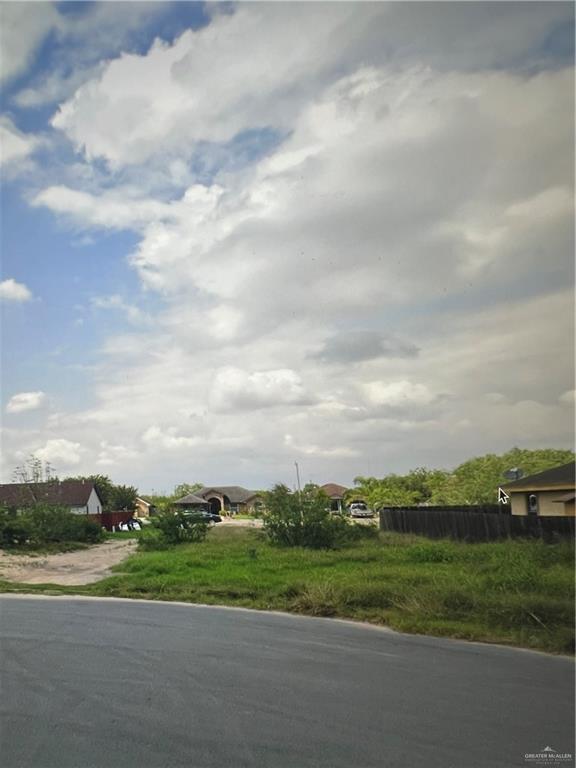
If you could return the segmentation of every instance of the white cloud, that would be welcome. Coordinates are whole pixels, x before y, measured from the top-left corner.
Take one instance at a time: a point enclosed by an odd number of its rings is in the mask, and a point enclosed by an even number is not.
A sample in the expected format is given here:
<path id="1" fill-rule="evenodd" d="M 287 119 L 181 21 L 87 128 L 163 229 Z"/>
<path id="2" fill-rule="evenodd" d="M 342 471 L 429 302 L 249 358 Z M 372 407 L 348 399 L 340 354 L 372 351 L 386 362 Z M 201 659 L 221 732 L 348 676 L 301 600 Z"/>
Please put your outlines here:
<path id="1" fill-rule="evenodd" d="M 197 436 L 188 436 L 178 435 L 176 427 L 170 427 L 163 429 L 155 424 L 146 429 L 142 435 L 142 440 L 146 445 L 152 449 L 159 450 L 159 449 L 170 450 L 194 447 L 201 443 L 201 438 Z"/>
<path id="2" fill-rule="evenodd" d="M 573 390 L 568 390 L 561 394 L 558 399 L 560 403 L 571 405 L 574 405 L 576 401 L 576 390 L 572 389 Z"/>
<path id="3" fill-rule="evenodd" d="M 0 282 L 0 300 L 19 302 L 29 301 L 32 297 L 31 291 L 24 284 L 20 283 L 11 278 L 10 278 Z"/>
<path id="4" fill-rule="evenodd" d="M 21 132 L 16 128 L 11 120 L 3 115 L 0 119 L 0 165 L 14 164 L 27 158 L 37 147 L 40 143 L 38 138 Z"/>
<path id="5" fill-rule="evenodd" d="M 283 405 L 304 405 L 310 403 L 310 396 L 306 393 L 300 377 L 295 371 L 287 369 L 272 370 L 249 373 L 238 368 L 226 367 L 216 372 L 210 398 L 212 408 L 217 411 L 254 410 Z"/>
<path id="6" fill-rule="evenodd" d="M 35 456 L 43 461 L 53 464 L 61 464 L 65 466 L 74 466 L 80 463 L 83 449 L 79 442 L 75 442 L 62 438 L 48 439 L 44 446 L 34 451 Z"/>
<path id="7" fill-rule="evenodd" d="M 117 310 L 125 314 L 129 321 L 135 324 L 141 324 L 147 320 L 146 314 L 135 304 L 131 304 L 126 301 L 118 294 L 114 294 L 109 296 L 92 297 L 90 304 L 97 309 L 106 309 Z"/>
<path id="8" fill-rule="evenodd" d="M 6 408 L 6 413 L 18 413 L 38 409 L 45 403 L 46 399 L 45 393 L 41 391 L 36 391 L 32 392 L 24 392 L 13 395 L 8 402 Z"/>
<path id="9" fill-rule="evenodd" d="M 16 2 L 12 3 L 2 3 L 0 11 L 0 80 L 7 80 L 22 73 L 29 65 L 36 50 L 41 41 L 52 29 L 57 28 L 60 23 L 60 17 L 55 7 L 50 3 L 37 3 Z"/>
<path id="10" fill-rule="evenodd" d="M 433 394 L 426 385 L 403 380 L 401 381 L 390 382 L 374 381 L 363 384 L 362 388 L 366 394 L 368 401 L 372 404 L 378 406 L 389 406 L 393 408 L 411 406 L 424 406 L 429 405 L 437 399 L 437 395 Z"/>

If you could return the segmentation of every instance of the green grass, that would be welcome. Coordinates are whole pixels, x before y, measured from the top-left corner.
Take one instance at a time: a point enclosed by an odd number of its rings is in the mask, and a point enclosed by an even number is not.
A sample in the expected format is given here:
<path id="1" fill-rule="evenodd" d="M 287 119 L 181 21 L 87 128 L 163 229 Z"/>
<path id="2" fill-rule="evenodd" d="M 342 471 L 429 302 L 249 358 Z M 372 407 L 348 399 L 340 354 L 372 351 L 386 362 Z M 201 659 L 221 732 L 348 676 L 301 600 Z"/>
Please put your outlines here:
<path id="1" fill-rule="evenodd" d="M 551 545 L 540 542 L 515 540 L 480 544 L 431 540 L 397 534 L 381 534 L 377 539 L 363 540 L 339 550 L 329 551 L 275 548 L 266 543 L 261 532 L 251 529 L 214 527 L 204 543 L 179 546 L 166 551 L 139 552 L 118 566 L 114 576 L 82 588 L 49 587 L 52 592 L 159 599 L 281 610 L 312 615 L 342 617 L 386 625 L 402 631 L 502 643 L 560 653 L 574 652 L 574 619 L 573 546 L 569 541 Z M 4 582 L 0 589 L 21 590 L 23 585 L 8 585 Z"/>

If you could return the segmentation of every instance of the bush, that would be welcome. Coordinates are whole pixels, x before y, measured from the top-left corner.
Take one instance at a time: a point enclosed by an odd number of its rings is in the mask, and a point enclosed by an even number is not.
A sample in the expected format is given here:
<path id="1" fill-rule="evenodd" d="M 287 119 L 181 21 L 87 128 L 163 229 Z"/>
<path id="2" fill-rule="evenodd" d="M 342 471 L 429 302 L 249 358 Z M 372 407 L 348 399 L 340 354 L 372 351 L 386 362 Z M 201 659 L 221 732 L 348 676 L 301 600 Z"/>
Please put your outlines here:
<path id="1" fill-rule="evenodd" d="M 155 531 L 148 534 L 142 538 L 143 546 L 147 548 L 161 548 L 187 542 L 200 542 L 205 539 L 208 529 L 208 523 L 199 515 L 192 513 L 166 511 L 154 517 L 151 521 Z"/>
<path id="2" fill-rule="evenodd" d="M 65 507 L 48 504 L 38 504 L 23 513 L 19 513 L 15 510 L 3 508 L 0 512 L 0 546 L 7 548 L 21 546 L 40 546 L 53 543 L 74 542 L 95 543 L 103 540 L 103 532 L 99 524 L 81 515 L 74 515 Z"/>
<path id="3" fill-rule="evenodd" d="M 291 493 L 285 485 L 278 485 L 266 495 L 266 511 L 263 516 L 265 534 L 272 543 L 283 546 L 299 546 L 317 549 L 334 548 L 352 539 L 356 527 L 340 516 L 332 516 L 329 510 L 329 500 L 320 488 L 313 486 L 306 486 L 302 492 Z"/>
<path id="4" fill-rule="evenodd" d="M 25 544 L 29 537 L 29 530 L 25 520 L 14 511 L 3 506 L 0 510 L 0 548 L 6 549 L 21 546 Z"/>

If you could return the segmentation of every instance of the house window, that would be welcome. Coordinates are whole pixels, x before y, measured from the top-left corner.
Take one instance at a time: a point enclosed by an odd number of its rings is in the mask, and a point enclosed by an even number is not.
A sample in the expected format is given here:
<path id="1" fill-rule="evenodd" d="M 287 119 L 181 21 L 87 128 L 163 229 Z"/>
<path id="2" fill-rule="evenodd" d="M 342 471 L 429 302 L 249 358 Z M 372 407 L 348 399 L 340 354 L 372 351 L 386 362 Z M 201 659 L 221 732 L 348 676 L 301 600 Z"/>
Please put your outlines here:
<path id="1" fill-rule="evenodd" d="M 539 509 L 538 500 L 538 496 L 535 494 L 528 494 L 528 515 L 538 515 Z"/>

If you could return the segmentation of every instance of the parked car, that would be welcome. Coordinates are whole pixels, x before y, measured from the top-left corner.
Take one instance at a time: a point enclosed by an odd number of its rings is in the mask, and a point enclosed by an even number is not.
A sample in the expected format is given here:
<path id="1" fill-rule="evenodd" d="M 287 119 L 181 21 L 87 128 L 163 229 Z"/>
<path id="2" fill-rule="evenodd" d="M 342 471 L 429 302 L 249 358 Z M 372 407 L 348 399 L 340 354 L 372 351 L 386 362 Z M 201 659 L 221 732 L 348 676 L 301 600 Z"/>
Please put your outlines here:
<path id="1" fill-rule="evenodd" d="M 138 519 L 132 518 L 117 525 L 117 529 L 120 531 L 127 531 L 142 530 L 143 526 L 141 522 Z"/>
<path id="2" fill-rule="evenodd" d="M 370 518 L 374 517 L 374 512 L 363 502 L 354 502 L 350 504 L 349 510 L 351 517 L 362 518 Z"/>
<path id="3" fill-rule="evenodd" d="M 222 521 L 221 516 L 215 513 L 211 512 L 207 510 L 198 510 L 191 512 L 186 512 L 187 516 L 194 517 L 198 518 L 206 522 L 211 523 L 218 523 Z"/>

